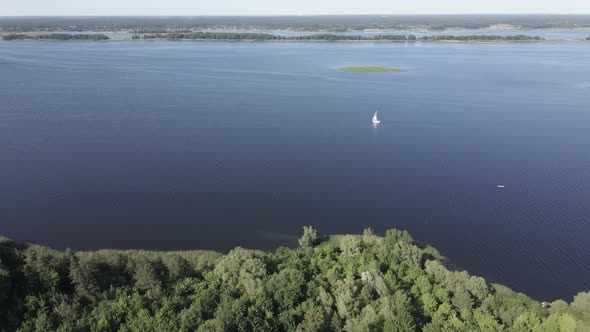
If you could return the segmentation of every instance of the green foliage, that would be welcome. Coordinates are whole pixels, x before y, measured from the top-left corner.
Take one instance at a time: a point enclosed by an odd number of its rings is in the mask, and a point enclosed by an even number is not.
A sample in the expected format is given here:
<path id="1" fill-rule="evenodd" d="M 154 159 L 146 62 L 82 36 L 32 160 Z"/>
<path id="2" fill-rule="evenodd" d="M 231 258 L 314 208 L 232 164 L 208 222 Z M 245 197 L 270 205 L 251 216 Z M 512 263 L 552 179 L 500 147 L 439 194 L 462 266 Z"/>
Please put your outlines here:
<path id="1" fill-rule="evenodd" d="M 66 40 L 92 40 L 96 41 L 101 40 L 106 40 L 111 39 L 107 36 L 102 34 L 9 34 L 2 37 L 3 40 Z"/>
<path id="2" fill-rule="evenodd" d="M 349 235 L 347 235 L 341 240 L 340 245 L 341 255 L 344 257 L 350 258 L 355 257 L 360 255 L 362 249 L 360 240 L 355 236 Z"/>
<path id="3" fill-rule="evenodd" d="M 388 320 L 386 320 L 383 326 L 383 332 L 413 332 L 416 330 L 416 326 L 414 317 L 406 311 L 401 312 Z"/>
<path id="4" fill-rule="evenodd" d="M 304 248 L 312 246 L 317 239 L 317 233 L 315 229 L 314 230 L 312 226 L 304 226 L 303 228 L 304 232 L 302 236 L 298 241 L 300 246 Z"/>
<path id="5" fill-rule="evenodd" d="M 316 230 L 305 226 L 300 249 L 279 248 L 274 254 L 237 247 L 226 255 L 204 251 L 164 252 L 104 250 L 93 252 L 58 251 L 38 246 L 22 246 L 0 238 L 0 331 L 315 331 L 588 331 L 590 326 L 590 293 L 578 293 L 571 305 L 561 300 L 542 304 L 503 286 L 487 284 L 485 280 L 462 271 L 452 271 L 445 266 L 443 257 L 432 248 L 415 242 L 406 231 L 390 230 L 382 238 L 368 228 L 360 235 L 332 236 L 318 240 Z"/>
<path id="6" fill-rule="evenodd" d="M 579 310 L 590 310 L 590 292 L 580 292 L 575 296 L 573 301 L 571 304 L 572 307 Z"/>

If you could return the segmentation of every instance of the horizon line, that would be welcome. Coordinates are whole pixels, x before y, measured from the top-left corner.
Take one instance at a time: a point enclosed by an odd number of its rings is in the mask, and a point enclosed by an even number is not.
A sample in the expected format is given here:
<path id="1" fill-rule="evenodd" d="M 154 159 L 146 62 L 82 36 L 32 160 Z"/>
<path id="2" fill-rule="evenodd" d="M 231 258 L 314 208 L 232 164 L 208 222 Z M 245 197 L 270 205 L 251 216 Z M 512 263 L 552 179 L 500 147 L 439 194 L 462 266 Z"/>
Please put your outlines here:
<path id="1" fill-rule="evenodd" d="M 553 15 L 576 16 L 590 16 L 590 12 L 586 13 L 547 13 L 543 12 L 535 13 L 513 13 L 499 12 L 497 13 L 390 13 L 386 14 L 380 13 L 355 14 L 347 13 L 325 14 L 206 14 L 196 15 L 174 14 L 155 15 L 145 14 L 111 14 L 105 15 L 101 14 L 95 15 L 0 15 L 0 18 L 31 18 L 68 17 L 155 17 L 159 18 L 176 17 L 183 17 L 187 18 L 194 17 L 300 17 L 323 16 L 407 16 L 411 15 L 434 16 L 439 16 L 460 15 L 467 16 L 498 15 L 513 15 L 517 16 L 540 15 Z"/>

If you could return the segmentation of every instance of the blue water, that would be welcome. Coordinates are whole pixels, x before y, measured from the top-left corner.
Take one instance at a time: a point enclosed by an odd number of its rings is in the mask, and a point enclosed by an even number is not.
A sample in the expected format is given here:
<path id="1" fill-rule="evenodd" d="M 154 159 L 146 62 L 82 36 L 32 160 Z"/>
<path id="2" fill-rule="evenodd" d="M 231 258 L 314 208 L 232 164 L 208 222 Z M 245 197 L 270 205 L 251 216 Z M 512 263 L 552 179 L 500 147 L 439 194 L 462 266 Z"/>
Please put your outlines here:
<path id="1" fill-rule="evenodd" d="M 590 287 L 590 107 L 590 43 L 513 43 L 491 44 L 272 42 L 40 42 L 20 41 L 0 43 L 0 233 L 20 241 L 29 241 L 60 248 L 92 249 L 96 248 L 201 249 L 227 250 L 236 245 L 266 249 L 295 244 L 303 225 L 313 225 L 322 233 L 358 233 L 368 226 L 382 232 L 391 227 L 406 229 L 418 240 L 434 245 L 455 265 L 541 299 L 567 298 Z M 359 73 L 338 71 L 344 65 L 380 65 L 405 68 L 405 73 Z M 374 129 L 369 122 L 374 111 L 379 109 L 382 124 Z"/>

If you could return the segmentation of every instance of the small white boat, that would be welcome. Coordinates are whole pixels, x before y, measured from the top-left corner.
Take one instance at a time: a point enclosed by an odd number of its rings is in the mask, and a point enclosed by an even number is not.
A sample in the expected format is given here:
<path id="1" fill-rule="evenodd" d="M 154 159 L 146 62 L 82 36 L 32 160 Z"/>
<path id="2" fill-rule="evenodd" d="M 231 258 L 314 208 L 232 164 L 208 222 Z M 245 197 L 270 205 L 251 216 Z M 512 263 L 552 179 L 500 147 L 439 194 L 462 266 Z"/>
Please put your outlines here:
<path id="1" fill-rule="evenodd" d="M 377 116 L 377 112 L 375 112 L 373 117 L 372 119 L 372 123 L 375 125 L 379 124 L 382 121 L 378 120 Z"/>
<path id="2" fill-rule="evenodd" d="M 497 188 L 505 188 L 505 185 L 497 185 Z"/>

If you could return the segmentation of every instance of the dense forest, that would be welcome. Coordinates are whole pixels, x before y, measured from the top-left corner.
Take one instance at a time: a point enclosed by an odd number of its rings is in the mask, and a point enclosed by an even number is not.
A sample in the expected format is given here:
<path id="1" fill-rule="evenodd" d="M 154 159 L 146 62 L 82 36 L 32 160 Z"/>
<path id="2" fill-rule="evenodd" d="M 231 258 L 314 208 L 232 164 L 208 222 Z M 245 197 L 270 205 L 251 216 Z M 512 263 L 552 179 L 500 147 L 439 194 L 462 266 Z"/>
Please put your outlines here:
<path id="1" fill-rule="evenodd" d="M 9 34 L 2 37 L 3 40 L 107 40 L 110 38 L 108 36 L 101 34 Z"/>
<path id="2" fill-rule="evenodd" d="M 579 293 L 570 304 L 560 300 L 549 303 L 541 303 L 503 286 L 489 284 L 482 278 L 447 268 L 443 257 L 433 248 L 414 241 L 407 232 L 391 229 L 382 238 L 368 229 L 361 235 L 353 235 L 320 237 L 312 227 L 305 227 L 297 249 L 281 247 L 274 254 L 237 247 L 225 255 L 208 251 L 162 252 L 105 250 L 90 252 L 59 251 L 36 245 L 21 245 L 4 238 L 0 240 L 0 331 L 312 331 L 588 331 L 590 327 L 590 293 Z"/>

